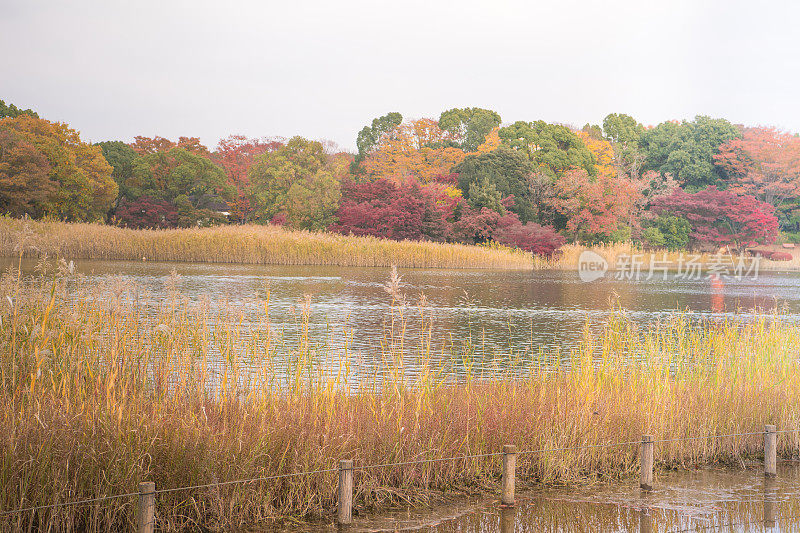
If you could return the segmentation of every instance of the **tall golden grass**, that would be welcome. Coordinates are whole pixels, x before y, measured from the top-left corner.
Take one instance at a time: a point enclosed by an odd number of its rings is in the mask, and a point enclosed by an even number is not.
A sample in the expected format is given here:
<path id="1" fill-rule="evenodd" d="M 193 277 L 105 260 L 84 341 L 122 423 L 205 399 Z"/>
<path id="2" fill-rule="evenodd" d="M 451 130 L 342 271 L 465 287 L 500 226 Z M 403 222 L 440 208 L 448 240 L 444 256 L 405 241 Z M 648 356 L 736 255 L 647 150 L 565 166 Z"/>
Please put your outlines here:
<path id="1" fill-rule="evenodd" d="M 63 263 L 57 272 L 24 279 L 18 271 L 5 274 L 0 284 L 0 512 L 137 491 L 138 482 L 149 479 L 164 489 L 335 468 L 340 458 L 351 458 L 361 466 L 499 452 L 504 444 L 516 444 L 520 450 L 546 450 L 519 456 L 518 477 L 528 483 L 571 483 L 636 475 L 637 446 L 585 447 L 638 440 L 646 432 L 658 439 L 760 431 L 767 422 L 784 429 L 800 429 L 799 329 L 766 317 L 749 324 L 722 323 L 693 326 L 681 315 L 643 331 L 619 314 L 609 321 L 600 336 L 585 332 L 584 342 L 563 360 L 552 353 L 509 357 L 510 373 L 484 380 L 471 371 L 452 379 L 430 363 L 431 327 L 422 314 L 417 345 L 398 342 L 410 324 L 410 312 L 395 304 L 373 354 L 386 371 L 365 378 L 354 366 L 359 359 L 346 348 L 328 354 L 307 335 L 308 311 L 299 312 L 297 338 L 284 338 L 270 327 L 268 298 L 261 318 L 246 326 L 236 314 L 213 313 L 201 305 L 191 305 L 175 291 L 156 309 L 145 309 L 128 298 L 125 287 L 88 286 Z M 336 473 L 323 473 L 158 494 L 156 515 L 159 529 L 240 528 L 291 518 L 329 515 L 335 505 Z M 448 489 L 494 489 L 499 475 L 499 457 L 490 456 L 357 470 L 355 492 L 356 509 L 363 512 L 394 503 L 424 503 L 433 491 Z M 110 531 L 133 526 L 135 496 L 0 516 L 0 528 L 60 531 Z M 763 440 L 757 435 L 721 439 L 673 440 L 656 446 L 656 460 L 663 467 L 758 456 Z M 798 433 L 780 434 L 779 454 L 788 455 L 800 452 Z M 447 348 L 450 357 L 465 358 L 465 347 L 455 342 Z M 412 380 L 405 366 L 410 357 L 418 367 Z"/>
<path id="2" fill-rule="evenodd" d="M 79 259 L 191 262 L 209 262 L 296 265 L 325 265 L 379 267 L 478 268 L 519 269 L 532 268 L 534 260 L 531 254 L 497 245 L 489 246 L 474 246 L 413 241 L 396 241 L 367 237 L 355 237 L 324 233 L 286 230 L 275 226 L 222 226 L 211 228 L 160 230 L 134 230 L 99 224 L 29 221 L 0 217 L 0 256 L 13 257 L 18 255 L 20 240 L 26 240 L 25 256 L 49 255 Z"/>
<path id="3" fill-rule="evenodd" d="M 581 252 L 588 249 L 604 257 L 612 270 L 622 268 L 622 258 L 636 256 L 643 272 L 649 271 L 651 259 L 658 262 L 657 269 L 667 263 L 672 271 L 692 259 L 705 268 L 712 264 L 738 261 L 739 257 L 719 256 L 707 252 L 695 254 L 685 250 L 673 252 L 647 250 L 635 243 L 618 243 L 588 247 L 575 244 L 566 244 L 551 258 L 540 257 L 495 243 L 477 246 L 436 243 L 424 241 L 402 241 L 288 230 L 279 227 L 254 225 L 166 230 L 136 230 L 98 224 L 22 220 L 0 216 L 0 257 L 16 257 L 21 250 L 26 257 L 56 256 L 77 259 L 264 264 L 291 265 L 319 265 L 377 267 L 465 268 L 577 270 Z M 800 254 L 789 261 L 760 260 L 759 270 L 800 270 Z"/>
<path id="4" fill-rule="evenodd" d="M 752 276 L 756 269 L 749 256 L 741 257 L 733 251 L 719 254 L 706 252 L 694 252 L 687 250 L 670 251 L 646 249 L 642 246 L 631 242 L 591 246 L 587 247 L 575 244 L 568 244 L 560 248 L 558 254 L 551 259 L 537 259 L 536 268 L 547 268 L 565 270 L 577 270 L 580 254 L 588 249 L 602 256 L 608 263 L 610 269 L 630 269 L 631 260 L 639 263 L 642 272 L 648 274 L 652 260 L 656 269 L 666 267 L 673 271 L 679 268 L 688 269 L 687 262 L 691 260 L 702 266 L 704 271 L 714 264 L 729 267 L 731 275 L 734 275 L 733 269 L 741 260 L 742 275 Z M 756 270 L 778 271 L 800 270 L 800 254 L 795 254 L 791 261 L 776 261 L 760 258 Z M 661 273 L 660 269 L 656 271 L 657 275 Z M 749 270 L 752 265 L 753 270 Z"/>

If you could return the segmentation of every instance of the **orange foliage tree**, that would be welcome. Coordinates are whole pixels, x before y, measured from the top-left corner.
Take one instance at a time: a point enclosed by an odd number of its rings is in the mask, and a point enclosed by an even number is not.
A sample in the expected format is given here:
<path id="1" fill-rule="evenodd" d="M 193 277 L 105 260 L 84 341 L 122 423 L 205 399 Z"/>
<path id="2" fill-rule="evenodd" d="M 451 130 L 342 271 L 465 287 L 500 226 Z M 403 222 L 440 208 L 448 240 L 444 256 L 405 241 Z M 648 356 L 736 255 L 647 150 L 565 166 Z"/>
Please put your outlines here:
<path id="1" fill-rule="evenodd" d="M 553 186 L 553 196 L 546 201 L 558 216 L 557 220 L 571 238 L 580 241 L 590 243 L 612 241 L 622 231 L 626 229 L 630 219 L 631 213 L 635 210 L 641 196 L 641 190 L 631 180 L 602 176 L 592 179 L 584 169 L 571 169 L 556 180 Z"/>
<path id="2" fill-rule="evenodd" d="M 449 145 L 450 134 L 440 129 L 435 121 L 428 119 L 422 119 L 403 123 L 382 136 L 377 146 L 366 158 L 363 165 L 366 174 L 374 179 L 385 178 L 398 184 L 406 176 L 414 176 L 423 183 L 435 182 L 439 176 L 450 174 L 452 167 L 461 162 L 466 155 L 462 150 Z"/>
<path id="3" fill-rule="evenodd" d="M 0 129 L 11 133 L 15 141 L 31 146 L 46 158 L 49 165 L 48 180 L 37 182 L 48 189 L 46 193 L 36 198 L 38 213 L 69 221 L 92 221 L 104 219 L 117 196 L 118 186 L 111 176 L 112 168 L 105 159 L 100 148 L 82 141 L 78 132 L 65 124 L 52 122 L 26 114 L 22 114 L 14 118 L 0 119 Z M 28 151 L 28 157 L 35 153 Z M 34 188 L 34 181 L 29 185 Z"/>

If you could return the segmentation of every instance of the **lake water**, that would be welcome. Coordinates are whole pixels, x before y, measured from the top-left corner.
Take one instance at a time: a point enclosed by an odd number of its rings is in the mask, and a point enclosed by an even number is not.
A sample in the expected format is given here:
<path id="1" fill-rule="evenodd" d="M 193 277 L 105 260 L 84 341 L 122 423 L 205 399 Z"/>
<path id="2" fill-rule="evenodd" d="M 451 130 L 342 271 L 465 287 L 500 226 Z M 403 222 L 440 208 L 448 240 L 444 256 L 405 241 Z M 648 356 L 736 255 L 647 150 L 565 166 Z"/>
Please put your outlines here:
<path id="1" fill-rule="evenodd" d="M 409 531 L 421 533 L 481 533 L 590 532 L 617 533 L 638 531 L 642 533 L 700 531 L 757 532 L 800 531 L 800 465 L 796 462 L 783 462 L 779 464 L 777 478 L 765 480 L 761 464 L 751 464 L 744 467 L 705 467 L 695 470 L 663 473 L 657 477 L 653 492 L 643 493 L 635 480 L 610 484 L 598 484 L 577 488 L 550 488 L 520 491 L 515 508 L 501 508 L 496 498 L 465 498 L 428 510 L 403 510 L 372 516 L 356 517 L 350 531 L 354 533 Z M 319 524 L 309 528 L 290 528 L 285 531 L 336 531 L 333 524 Z"/>
<path id="2" fill-rule="evenodd" d="M 616 279 L 613 273 L 590 283 L 582 282 L 574 271 L 518 271 L 399 269 L 399 291 L 406 304 L 402 310 L 407 323 L 405 348 L 419 345 L 421 309 L 432 328 L 431 346 L 434 356 L 450 340 L 460 345 L 469 344 L 479 364 L 501 365 L 508 354 L 536 353 L 539 349 L 559 347 L 566 352 L 581 340 L 585 324 L 598 329 L 617 307 L 633 320 L 643 324 L 657 321 L 677 311 L 690 311 L 696 318 L 746 320 L 755 313 L 779 313 L 788 320 L 800 320 L 800 273 L 761 272 L 756 279 L 685 279 L 657 274 L 651 279 Z M 178 288 L 192 302 L 206 301 L 213 310 L 228 309 L 241 316 L 245 325 L 263 312 L 262 301 L 269 292 L 271 325 L 290 339 L 297 334 L 299 317 L 305 301 L 310 302 L 310 337 L 325 344 L 320 353 L 337 350 L 346 338 L 352 353 L 373 354 L 387 331 L 392 299 L 386 288 L 390 278 L 389 269 L 372 268 L 171 263 L 77 260 L 76 271 L 86 276 L 89 283 L 128 283 L 135 288 L 135 297 L 147 307 L 165 301 L 172 271 L 179 275 Z M 26 260 L 24 270 L 32 272 L 35 262 Z M 4 269 L 13 263 L 8 259 L 1 261 Z M 455 364 L 453 372 L 461 372 L 464 367 Z M 424 307 L 418 306 L 424 296 Z"/>

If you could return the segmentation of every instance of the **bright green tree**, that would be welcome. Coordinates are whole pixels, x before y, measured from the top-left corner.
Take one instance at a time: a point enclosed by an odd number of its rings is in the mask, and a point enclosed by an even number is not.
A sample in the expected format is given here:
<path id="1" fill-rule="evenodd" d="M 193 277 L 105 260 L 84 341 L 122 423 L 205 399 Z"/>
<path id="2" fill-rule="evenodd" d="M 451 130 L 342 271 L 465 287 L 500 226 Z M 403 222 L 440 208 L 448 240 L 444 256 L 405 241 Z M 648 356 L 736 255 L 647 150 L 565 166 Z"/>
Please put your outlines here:
<path id="1" fill-rule="evenodd" d="M 113 167 L 112 176 L 118 185 L 119 189 L 119 195 L 130 199 L 134 198 L 132 192 L 128 190 L 128 182 L 134 178 L 134 172 L 137 163 L 141 156 L 129 145 L 121 141 L 108 141 L 95 144 L 101 148 L 105 160 Z"/>
<path id="2" fill-rule="evenodd" d="M 533 122 L 518 121 L 511 125 L 500 129 L 498 133 L 504 145 L 527 155 L 532 163 L 542 171 L 554 179 L 572 168 L 583 168 L 591 176 L 595 175 L 595 157 L 578 135 L 566 126 L 555 124 L 550 124 L 540 120 Z"/>
<path id="3" fill-rule="evenodd" d="M 651 170 L 672 175 L 681 186 L 693 191 L 703 189 L 709 186 L 725 187 L 725 172 L 715 164 L 714 155 L 718 153 L 720 145 L 740 136 L 739 130 L 726 119 L 713 119 L 707 116 L 697 116 L 694 121 L 672 122 L 664 122 L 642 134 L 639 142 L 640 148 L 644 156 L 644 171 Z"/>
<path id="4" fill-rule="evenodd" d="M 373 148 L 375 148 L 383 135 L 402 123 L 403 118 L 401 114 L 397 112 L 391 112 L 383 116 L 373 119 L 371 125 L 364 127 L 358 134 L 356 143 L 358 151 L 353 164 L 355 168 L 362 162 Z"/>
<path id="5" fill-rule="evenodd" d="M 323 230 L 336 221 L 335 214 L 338 208 L 341 197 L 341 184 L 330 171 L 320 170 L 314 174 L 304 179 L 293 182 L 286 195 L 285 208 L 289 224 L 294 227 L 319 231 Z"/>
<path id="6" fill-rule="evenodd" d="M 149 153 L 132 160 L 133 168 L 131 177 L 125 180 L 123 189 L 127 198 L 133 200 L 145 197 L 171 202 L 178 209 L 180 226 L 209 225 L 224 221 L 224 217 L 221 213 L 228 210 L 228 202 L 232 199 L 233 193 L 232 188 L 227 184 L 224 171 L 206 157 L 182 147 L 174 147 L 166 150 Z M 116 153 L 123 160 L 127 160 L 130 155 L 127 151 L 120 150 Z"/>
<path id="7" fill-rule="evenodd" d="M 438 124 L 441 129 L 451 134 L 457 146 L 466 152 L 476 152 L 479 146 L 485 142 L 487 136 L 493 129 L 501 124 L 501 118 L 499 114 L 490 110 L 479 108 L 455 108 L 441 113 Z"/>
<path id="8" fill-rule="evenodd" d="M 620 113 L 613 113 L 606 116 L 603 121 L 602 131 L 607 141 L 617 144 L 637 144 L 645 130 L 644 126 L 636 121 L 634 118 L 629 115 Z"/>
<path id="9" fill-rule="evenodd" d="M 22 114 L 26 114 L 31 116 L 35 118 L 39 118 L 37 113 L 30 109 L 21 109 L 17 107 L 13 104 L 7 104 L 2 100 L 0 100 L 0 118 L 15 118 Z"/>

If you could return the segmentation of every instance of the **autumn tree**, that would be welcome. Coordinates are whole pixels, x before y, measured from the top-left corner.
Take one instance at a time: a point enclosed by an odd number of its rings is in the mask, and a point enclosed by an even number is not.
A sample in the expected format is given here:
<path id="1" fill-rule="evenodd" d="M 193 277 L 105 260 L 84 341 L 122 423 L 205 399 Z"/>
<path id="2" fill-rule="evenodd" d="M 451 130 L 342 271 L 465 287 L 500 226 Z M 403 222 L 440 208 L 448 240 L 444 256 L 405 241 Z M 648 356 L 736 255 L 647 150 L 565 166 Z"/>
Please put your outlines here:
<path id="1" fill-rule="evenodd" d="M 774 213 L 774 207 L 751 196 L 740 196 L 730 191 L 722 191 L 712 187 L 694 193 L 690 193 L 678 188 L 669 196 L 658 198 L 653 202 L 652 210 L 659 215 L 672 215 L 684 218 L 691 224 L 690 243 L 697 247 L 708 249 L 729 245 L 739 248 L 759 244 L 769 244 L 775 241 L 778 231 L 778 220 Z"/>
<path id="2" fill-rule="evenodd" d="M 611 143 L 601 137 L 599 138 L 585 131 L 575 132 L 584 143 L 586 147 L 592 154 L 594 158 L 595 176 L 613 178 L 617 176 L 618 172 L 618 168 L 615 162 L 615 152 Z"/>
<path id="3" fill-rule="evenodd" d="M 149 228 L 176 228 L 179 224 L 179 211 L 174 203 L 166 200 L 153 198 L 148 196 L 143 196 L 135 200 L 129 200 L 124 197 L 120 198 L 112 219 L 115 223 L 136 229 Z"/>
<path id="4" fill-rule="evenodd" d="M 362 164 L 364 172 L 373 179 L 384 178 L 399 182 L 412 175 L 424 183 L 436 181 L 439 176 L 449 174 L 452 168 L 464 159 L 465 154 L 461 149 L 451 146 L 451 134 L 441 129 L 434 120 L 421 119 L 416 121 L 403 123 L 384 134 Z"/>
<path id="5" fill-rule="evenodd" d="M 488 135 L 501 124 L 501 118 L 499 114 L 490 110 L 478 108 L 455 108 L 441 113 L 438 124 L 442 130 L 449 133 L 454 145 L 466 152 L 478 152 L 478 147 L 484 144 Z"/>
<path id="6" fill-rule="evenodd" d="M 0 128 L 0 214 L 6 214 L 17 217 L 27 215 L 35 218 L 41 216 L 44 210 L 43 206 L 57 189 L 58 185 L 50 176 L 51 167 L 46 157 L 31 144 L 27 142 L 11 130 Z"/>
<path id="7" fill-rule="evenodd" d="M 266 152 L 275 151 L 284 145 L 284 140 L 279 138 L 267 139 L 250 139 L 241 135 L 232 135 L 224 139 L 220 140 L 212 156 L 212 160 L 225 171 L 228 184 L 236 190 L 231 203 L 231 218 L 240 222 L 246 221 L 250 215 L 253 209 L 250 201 L 251 189 L 248 172 L 256 157 Z"/>
<path id="8" fill-rule="evenodd" d="M 751 195 L 776 207 L 784 224 L 792 222 L 793 213 L 797 208 L 796 200 L 800 195 L 800 137 L 772 128 L 757 127 L 744 129 L 741 137 L 731 140 L 719 147 L 719 153 L 714 156 L 716 162 L 730 177 L 729 190 L 744 195 Z"/>
<path id="9" fill-rule="evenodd" d="M 334 173 L 336 167 L 331 164 L 337 160 L 326 154 L 321 143 L 294 136 L 283 146 L 274 151 L 264 153 L 256 158 L 248 173 L 254 219 L 266 224 L 277 215 L 283 214 L 292 226 L 307 229 L 321 229 L 333 222 L 341 194 L 341 186 Z"/>
<path id="10" fill-rule="evenodd" d="M 594 156 L 577 134 L 565 125 L 550 124 L 540 120 L 533 122 L 518 121 L 509 126 L 501 128 L 498 132 L 503 144 L 526 155 L 534 165 L 538 169 L 554 179 L 572 168 L 583 168 L 591 176 L 595 175 Z"/>
<path id="11" fill-rule="evenodd" d="M 644 156 L 643 171 L 651 170 L 672 175 L 682 186 L 691 190 L 699 190 L 711 185 L 724 185 L 724 174 L 721 168 L 717 166 L 714 157 L 718 152 L 719 146 L 740 136 L 738 129 L 725 119 L 715 119 L 705 116 L 697 116 L 694 121 L 666 122 L 646 131 L 641 135 L 639 143 Z"/>
<path id="12" fill-rule="evenodd" d="M 182 148 L 192 153 L 205 157 L 209 157 L 210 153 L 207 147 L 203 145 L 198 137 L 188 137 L 180 136 L 177 142 L 158 136 L 152 137 L 136 136 L 133 143 L 130 145 L 138 154 L 143 155 L 153 154 L 159 152 L 165 152 L 173 148 L 178 147 Z"/>
<path id="13" fill-rule="evenodd" d="M 640 192 L 636 186 L 628 180 L 604 176 L 593 178 L 584 169 L 571 169 L 554 182 L 554 193 L 548 204 L 558 216 L 556 227 L 563 227 L 569 237 L 575 240 L 588 243 L 607 242 L 621 239 L 629 229 L 630 214 L 639 200 Z"/>
<path id="14" fill-rule="evenodd" d="M 233 194 L 232 188 L 227 186 L 224 172 L 207 157 L 176 145 L 166 150 L 146 153 L 135 160 L 131 177 L 125 180 L 123 187 L 124 195 L 128 204 L 139 202 L 147 206 L 160 210 L 164 202 L 171 204 L 177 212 L 177 224 L 184 227 L 219 224 L 226 220 L 222 212 L 226 211 Z M 138 220 L 158 220 L 161 215 L 153 214 L 140 217 L 135 221 L 125 218 L 125 211 L 120 210 L 114 213 L 120 223 L 127 225 L 139 224 Z"/>
<path id="15" fill-rule="evenodd" d="M 478 210 L 462 205 L 458 214 L 458 218 L 452 225 L 451 233 L 458 242 L 473 244 L 494 241 L 505 245 L 522 249 L 538 255 L 549 256 L 565 243 L 565 239 L 550 226 L 543 226 L 533 222 L 523 224 L 516 213 L 509 211 L 503 213 L 484 207 Z"/>
<path id="16" fill-rule="evenodd" d="M 14 118 L 0 119 L 0 130 L 10 132 L 16 140 L 11 142 L 23 142 L 33 147 L 46 158 L 50 167 L 48 175 L 49 181 L 57 185 L 44 200 L 36 201 L 42 214 L 69 221 L 91 221 L 104 219 L 117 196 L 118 188 L 112 177 L 112 168 L 103 157 L 101 149 L 83 142 L 80 138 L 79 133 L 64 124 L 51 122 L 23 113 Z"/>
<path id="17" fill-rule="evenodd" d="M 374 181 L 346 184 L 341 205 L 337 213 L 338 222 L 330 227 L 331 231 L 360 236 L 372 236 L 400 240 L 425 240 L 442 241 L 447 239 L 449 232 L 448 216 L 452 214 L 452 204 L 440 202 L 441 189 L 434 185 L 424 185 L 414 178 L 410 177 L 397 183 L 381 178 Z"/>

